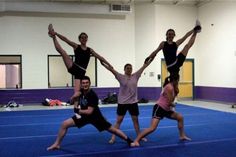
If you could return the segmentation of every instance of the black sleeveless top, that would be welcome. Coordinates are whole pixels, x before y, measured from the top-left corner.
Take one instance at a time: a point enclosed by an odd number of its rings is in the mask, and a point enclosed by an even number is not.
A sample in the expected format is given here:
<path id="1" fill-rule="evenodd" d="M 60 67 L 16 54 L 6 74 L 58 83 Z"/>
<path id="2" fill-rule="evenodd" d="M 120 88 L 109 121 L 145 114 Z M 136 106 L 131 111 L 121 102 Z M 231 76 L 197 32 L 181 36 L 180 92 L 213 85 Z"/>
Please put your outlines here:
<path id="1" fill-rule="evenodd" d="M 176 60 L 177 50 L 178 46 L 177 46 L 176 42 L 174 42 L 171 44 L 169 44 L 166 40 L 164 43 L 163 52 L 165 60 L 167 66 L 175 62 Z"/>
<path id="2" fill-rule="evenodd" d="M 74 62 L 83 68 L 86 69 L 88 65 L 90 58 L 91 54 L 91 50 L 88 46 L 86 50 L 83 50 L 79 44 L 78 47 L 74 50 L 75 60 Z"/>

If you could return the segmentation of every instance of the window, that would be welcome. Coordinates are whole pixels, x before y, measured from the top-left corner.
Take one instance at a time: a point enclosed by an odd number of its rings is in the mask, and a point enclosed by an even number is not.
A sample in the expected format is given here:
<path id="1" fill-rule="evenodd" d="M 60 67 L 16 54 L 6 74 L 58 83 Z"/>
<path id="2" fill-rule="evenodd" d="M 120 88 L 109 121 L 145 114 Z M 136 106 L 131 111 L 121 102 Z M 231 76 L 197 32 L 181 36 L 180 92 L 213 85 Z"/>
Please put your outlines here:
<path id="1" fill-rule="evenodd" d="M 22 67 L 21 63 L 22 59 L 21 60 L 21 55 L 0 55 L 0 88 L 3 89 L 21 88 L 22 88 Z"/>
<path id="2" fill-rule="evenodd" d="M 72 75 L 67 71 L 66 67 L 62 58 L 60 55 L 48 55 L 48 87 L 50 88 L 69 87 L 74 86 L 74 83 Z M 89 64 L 87 68 L 86 75 L 90 77 L 91 81 L 91 86 L 97 86 L 97 82 L 96 67 L 97 67 L 96 62 L 96 58 L 91 56 Z M 71 56 L 72 59 L 74 59 L 74 56 Z"/>

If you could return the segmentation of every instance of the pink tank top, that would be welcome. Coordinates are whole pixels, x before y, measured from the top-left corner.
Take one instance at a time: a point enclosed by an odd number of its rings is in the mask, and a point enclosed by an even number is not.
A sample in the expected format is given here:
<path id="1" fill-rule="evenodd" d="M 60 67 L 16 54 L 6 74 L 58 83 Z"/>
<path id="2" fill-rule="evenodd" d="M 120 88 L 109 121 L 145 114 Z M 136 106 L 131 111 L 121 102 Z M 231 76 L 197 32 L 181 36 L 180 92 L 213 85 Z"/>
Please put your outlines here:
<path id="1" fill-rule="evenodd" d="M 163 108 L 164 110 L 169 111 L 171 110 L 170 106 L 174 101 L 175 95 L 174 88 L 172 84 L 173 83 L 168 83 L 163 89 L 158 100 L 157 99 L 157 104 Z M 171 96 L 172 94 L 171 98 L 168 98 L 167 92 L 170 92 L 171 90 Z"/>

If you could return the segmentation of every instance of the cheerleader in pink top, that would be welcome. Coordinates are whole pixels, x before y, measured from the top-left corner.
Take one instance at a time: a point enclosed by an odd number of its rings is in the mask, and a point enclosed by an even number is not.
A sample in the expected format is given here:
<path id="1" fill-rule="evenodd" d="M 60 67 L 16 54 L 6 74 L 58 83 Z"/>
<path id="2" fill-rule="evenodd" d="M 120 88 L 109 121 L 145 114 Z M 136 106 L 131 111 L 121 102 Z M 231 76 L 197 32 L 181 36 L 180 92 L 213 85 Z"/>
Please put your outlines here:
<path id="1" fill-rule="evenodd" d="M 182 115 L 172 110 L 171 109 L 175 98 L 179 92 L 178 87 L 179 75 L 177 74 L 173 75 L 172 75 L 166 78 L 163 87 L 163 89 L 158 100 L 156 104 L 153 108 L 152 116 L 151 125 L 150 127 L 144 130 L 139 134 L 131 145 L 131 146 L 136 147 L 140 145 L 139 142 L 142 138 L 148 135 L 154 131 L 155 131 L 161 119 L 162 119 L 165 117 L 170 119 L 177 120 L 178 124 L 178 125 L 180 140 L 192 140 L 188 137 L 187 137 L 184 131 L 184 119 Z"/>

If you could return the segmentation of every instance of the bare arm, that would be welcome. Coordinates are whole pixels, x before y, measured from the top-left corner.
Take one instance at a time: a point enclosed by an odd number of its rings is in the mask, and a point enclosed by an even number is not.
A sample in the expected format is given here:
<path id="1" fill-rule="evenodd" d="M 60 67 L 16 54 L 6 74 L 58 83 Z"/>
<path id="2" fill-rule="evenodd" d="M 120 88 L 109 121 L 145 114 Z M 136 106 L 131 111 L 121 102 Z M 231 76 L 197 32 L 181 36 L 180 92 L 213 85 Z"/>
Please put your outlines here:
<path id="1" fill-rule="evenodd" d="M 79 103 L 78 100 L 76 101 L 74 101 L 73 106 L 74 104 L 74 108 L 79 109 L 80 109 Z"/>
<path id="2" fill-rule="evenodd" d="M 114 76 L 115 74 L 115 77 L 118 73 L 113 67 L 110 63 L 107 64 L 100 60 L 101 64 L 108 70 L 113 73 Z"/>
<path id="3" fill-rule="evenodd" d="M 78 44 L 70 40 L 64 36 L 56 32 L 55 31 L 55 35 L 58 36 L 61 40 L 65 42 L 72 47 L 74 48 L 72 49 L 76 49 L 78 46 Z"/>
<path id="4" fill-rule="evenodd" d="M 142 67 L 136 72 L 139 73 L 141 74 L 148 65 L 149 67 L 150 63 L 155 59 L 153 58 L 148 58 L 150 57 L 146 58 L 144 63 Z"/>
<path id="5" fill-rule="evenodd" d="M 154 59 L 156 55 L 159 51 L 163 49 L 164 46 L 164 42 L 161 42 L 156 50 L 151 53 L 148 58 L 153 58 Z"/>
<path id="6" fill-rule="evenodd" d="M 88 106 L 88 109 L 84 110 L 79 110 L 79 113 L 77 114 L 83 115 L 81 114 L 88 115 L 93 114 L 91 113 L 95 110 L 93 109 L 95 108 Z"/>
<path id="7" fill-rule="evenodd" d="M 110 71 L 115 75 L 118 73 L 114 70 L 114 69 L 112 65 L 104 58 L 98 54 L 92 49 L 91 48 L 91 52 L 93 56 L 99 59 L 101 63 L 106 69 Z"/>
<path id="8" fill-rule="evenodd" d="M 101 63 L 102 62 L 106 64 L 110 65 L 108 61 L 97 53 L 92 49 L 91 48 L 91 52 L 92 56 L 93 56 L 99 59 Z"/>
<path id="9" fill-rule="evenodd" d="M 191 30 L 184 35 L 183 37 L 176 41 L 177 46 L 181 45 L 194 31 L 193 29 Z"/>
<path id="10" fill-rule="evenodd" d="M 173 95 L 173 89 L 172 89 L 169 87 L 167 87 L 166 92 L 167 96 L 171 103 L 170 106 L 174 101 L 175 97 Z"/>

